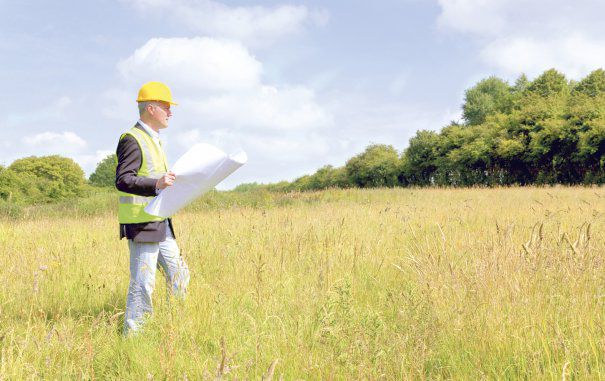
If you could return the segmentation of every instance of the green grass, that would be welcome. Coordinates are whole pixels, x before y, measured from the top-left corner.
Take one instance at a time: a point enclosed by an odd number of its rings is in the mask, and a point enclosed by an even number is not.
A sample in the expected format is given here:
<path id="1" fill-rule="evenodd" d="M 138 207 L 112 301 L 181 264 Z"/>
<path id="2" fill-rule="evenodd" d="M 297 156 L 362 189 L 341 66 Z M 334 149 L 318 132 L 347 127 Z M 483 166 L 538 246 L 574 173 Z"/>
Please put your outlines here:
<path id="1" fill-rule="evenodd" d="M 604 191 L 600 188 L 559 188 L 334 190 L 302 194 L 215 192 L 201 199 L 174 217 L 177 239 L 193 274 L 186 302 L 167 300 L 166 288 L 159 272 L 156 282 L 155 312 L 141 335 L 127 339 L 120 336 L 128 279 L 128 249 L 125 241 L 119 241 L 113 202 L 115 193 L 98 194 L 90 199 L 26 211 L 17 218 L 5 217 L 0 223 L 0 276 L 5 287 L 0 288 L 0 379 L 215 379 L 260 379 L 274 363 L 274 379 L 592 379 L 605 378 L 605 308 Z"/>

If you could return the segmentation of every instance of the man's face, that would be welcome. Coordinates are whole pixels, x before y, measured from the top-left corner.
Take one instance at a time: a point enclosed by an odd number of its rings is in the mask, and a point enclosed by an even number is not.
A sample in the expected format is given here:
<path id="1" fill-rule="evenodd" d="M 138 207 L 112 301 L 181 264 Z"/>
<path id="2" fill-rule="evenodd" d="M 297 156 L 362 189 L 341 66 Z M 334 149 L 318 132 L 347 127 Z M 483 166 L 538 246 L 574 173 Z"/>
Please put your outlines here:
<path id="1" fill-rule="evenodd" d="M 165 102 L 153 102 L 148 110 L 151 117 L 154 122 L 159 129 L 168 128 L 168 120 L 172 115 L 169 103 Z"/>

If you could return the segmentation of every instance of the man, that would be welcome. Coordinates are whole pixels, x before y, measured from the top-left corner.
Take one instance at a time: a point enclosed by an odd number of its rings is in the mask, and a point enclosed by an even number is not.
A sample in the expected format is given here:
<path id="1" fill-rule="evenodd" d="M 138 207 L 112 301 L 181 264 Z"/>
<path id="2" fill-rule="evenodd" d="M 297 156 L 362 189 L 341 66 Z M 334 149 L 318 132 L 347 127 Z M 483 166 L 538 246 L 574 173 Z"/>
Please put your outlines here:
<path id="1" fill-rule="evenodd" d="M 161 266 L 171 293 L 183 298 L 189 281 L 189 270 L 180 253 L 177 245 L 171 220 L 147 214 L 144 210 L 145 206 L 161 191 L 174 183 L 176 176 L 169 170 L 159 137 L 160 130 L 168 127 L 168 121 L 172 114 L 170 107 L 175 104 L 170 89 L 161 82 L 148 82 L 141 87 L 137 99 L 140 118 L 136 125 L 120 137 L 117 149 L 118 164 L 116 170 L 116 186 L 119 191 L 119 207 L 120 239 L 127 237 L 130 253 L 130 278 L 124 322 L 124 334 L 137 331 L 141 326 L 146 314 L 152 314 L 152 294 L 154 289 L 156 267 Z"/>

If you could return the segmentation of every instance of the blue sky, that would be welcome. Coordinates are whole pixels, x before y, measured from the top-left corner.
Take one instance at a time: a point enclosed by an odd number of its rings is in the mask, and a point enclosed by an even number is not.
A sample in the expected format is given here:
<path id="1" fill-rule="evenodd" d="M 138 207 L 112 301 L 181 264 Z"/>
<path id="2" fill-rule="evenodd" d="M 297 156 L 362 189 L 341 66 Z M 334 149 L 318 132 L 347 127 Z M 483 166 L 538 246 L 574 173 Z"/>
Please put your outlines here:
<path id="1" fill-rule="evenodd" d="M 162 137 L 172 163 L 195 142 L 208 142 L 228 150 L 244 148 L 250 161 L 223 183 L 224 189 L 243 182 L 274 182 L 311 173 L 325 164 L 340 165 L 371 143 L 388 143 L 402 151 L 418 129 L 438 130 L 450 121 L 459 119 L 465 89 L 493 74 L 512 82 L 523 72 L 532 78 L 552 66 L 576 80 L 605 64 L 605 27 L 600 18 L 605 12 L 605 1 L 521 0 L 424 0 L 255 2 L 191 0 L 0 1 L 0 78 L 5 87 L 0 93 L 0 164 L 7 165 L 17 158 L 33 155 L 59 154 L 75 159 L 89 175 L 101 158 L 114 151 L 120 133 L 131 127 L 138 118 L 135 100 L 139 85 L 152 80 L 166 81 L 179 105 Z"/>

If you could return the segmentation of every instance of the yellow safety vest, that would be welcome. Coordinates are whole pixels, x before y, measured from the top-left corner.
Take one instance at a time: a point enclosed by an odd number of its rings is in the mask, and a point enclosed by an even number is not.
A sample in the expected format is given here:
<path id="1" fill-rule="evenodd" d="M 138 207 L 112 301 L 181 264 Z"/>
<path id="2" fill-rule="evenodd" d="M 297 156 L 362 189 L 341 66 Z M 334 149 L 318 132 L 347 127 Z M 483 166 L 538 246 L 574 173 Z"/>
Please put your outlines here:
<path id="1" fill-rule="evenodd" d="M 120 140 L 129 135 L 135 138 L 141 150 L 142 162 L 136 176 L 158 179 L 166 173 L 168 167 L 165 155 L 161 147 L 157 146 L 148 133 L 140 129 L 135 126 L 121 136 Z M 145 212 L 144 208 L 154 198 L 127 193 L 119 191 L 119 222 L 123 224 L 140 223 L 165 220 L 165 218 L 151 215 Z"/>

